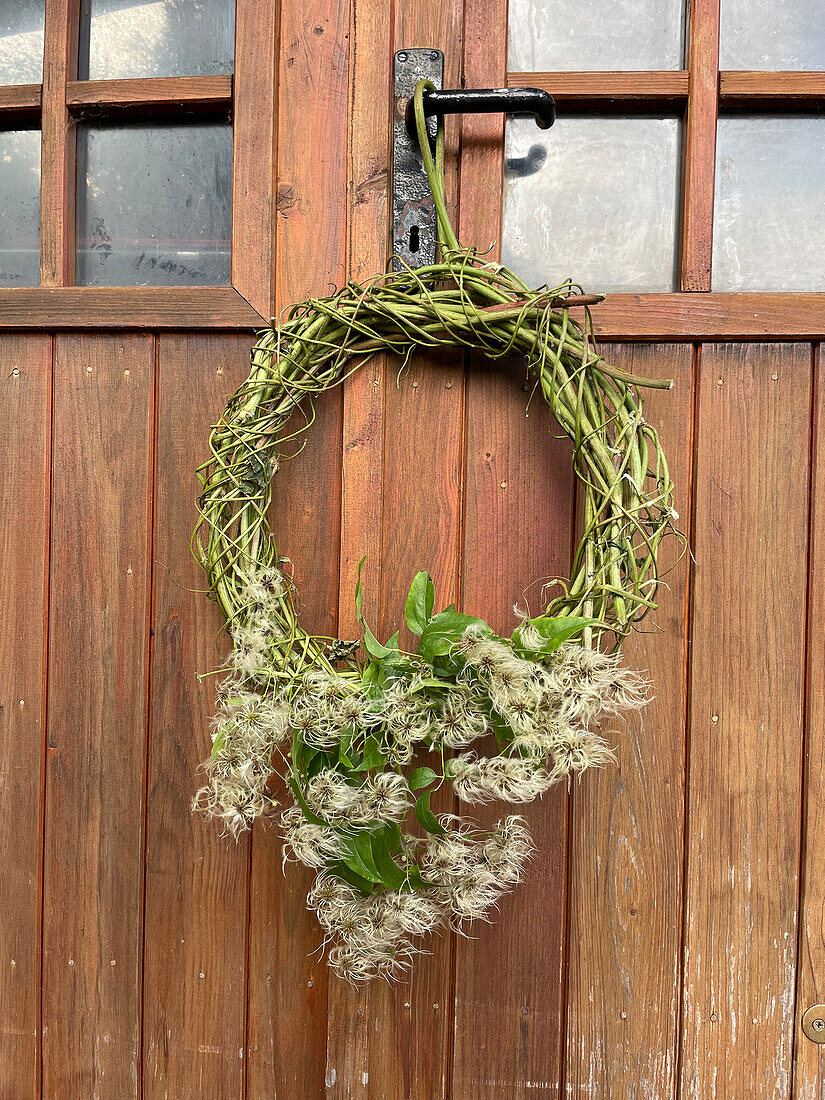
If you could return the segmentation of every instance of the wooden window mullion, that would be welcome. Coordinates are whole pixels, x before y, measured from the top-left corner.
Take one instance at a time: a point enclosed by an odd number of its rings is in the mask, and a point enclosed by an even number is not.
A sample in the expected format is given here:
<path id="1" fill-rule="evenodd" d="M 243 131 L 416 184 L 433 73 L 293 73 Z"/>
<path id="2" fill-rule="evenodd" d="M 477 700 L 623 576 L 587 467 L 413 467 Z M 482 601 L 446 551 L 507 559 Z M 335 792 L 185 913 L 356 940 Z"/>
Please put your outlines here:
<path id="1" fill-rule="evenodd" d="M 74 282 L 75 125 L 68 111 L 66 101 L 67 82 L 76 78 L 80 0 L 46 0 L 42 104 L 41 209 L 41 285 L 45 287 L 68 286 Z"/>
<path id="2" fill-rule="evenodd" d="M 684 146 L 684 176 L 680 288 L 685 291 L 711 291 L 716 136 L 718 109 L 719 60 L 719 22 L 720 0 L 692 0 L 690 14 L 689 57 L 689 85 L 686 132 Z"/>

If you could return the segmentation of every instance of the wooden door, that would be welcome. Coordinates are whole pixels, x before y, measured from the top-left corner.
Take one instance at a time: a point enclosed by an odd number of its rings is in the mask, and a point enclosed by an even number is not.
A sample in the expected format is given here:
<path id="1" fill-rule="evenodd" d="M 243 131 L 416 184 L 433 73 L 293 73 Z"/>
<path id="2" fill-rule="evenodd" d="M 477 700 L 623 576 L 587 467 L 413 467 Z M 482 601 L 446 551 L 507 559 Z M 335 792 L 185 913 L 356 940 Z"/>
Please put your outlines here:
<path id="1" fill-rule="evenodd" d="M 712 270 L 717 117 L 731 111 L 814 115 L 825 98 L 822 72 L 719 70 L 719 0 L 692 0 L 685 63 L 648 71 L 507 71 L 507 0 L 316 0 L 236 3 L 234 74 L 79 79 L 80 4 L 47 0 L 43 79 L 0 87 L 3 130 L 41 130 L 40 285 L 0 288 L 0 326 L 6 418 L 0 525 L 0 1098 L 182 1098 L 451 1097 L 806 1098 L 825 1095 L 822 1049 L 800 1030 L 804 1010 L 825 999 L 824 876 L 815 841 L 825 804 L 823 585 L 825 481 L 817 463 L 825 420 L 818 362 L 825 312 L 821 274 L 790 290 L 714 290 Z M 692 553 L 673 570 L 654 625 L 627 644 L 628 661 L 650 671 L 656 702 L 637 719 L 609 730 L 619 762 L 535 804 L 528 813 L 538 850 L 525 882 L 473 938 L 441 937 L 407 984 L 352 989 L 327 973 L 301 872 L 282 874 L 276 833 L 262 827 L 236 845 L 189 811 L 199 762 L 207 753 L 211 687 L 218 619 L 188 550 L 197 486 L 193 471 L 227 395 L 244 379 L 253 329 L 289 303 L 383 269 L 387 259 L 390 60 L 394 49 L 427 44 L 445 51 L 445 86 L 546 86 L 567 115 L 675 117 L 681 129 L 677 283 L 668 290 L 612 293 L 593 315 L 609 357 L 636 373 L 673 376 L 675 390 L 649 398 L 647 414 L 664 436 Z M 528 584 L 568 569 L 576 512 L 568 452 L 542 409 L 526 410 L 519 372 L 450 354 L 417 358 L 397 383 L 397 363 L 376 359 L 323 400 L 306 449 L 277 475 L 278 548 L 293 560 L 307 626 L 322 634 L 353 635 L 356 564 L 366 551 L 367 615 L 387 635 L 397 627 L 411 573 L 429 567 L 441 593 L 504 628 Z M 231 271 L 223 286 L 79 286 L 75 167 L 88 119 L 158 121 L 233 120 Z M 462 241 L 486 247 L 501 236 L 504 120 L 482 116 L 449 122 L 449 190 Z"/>

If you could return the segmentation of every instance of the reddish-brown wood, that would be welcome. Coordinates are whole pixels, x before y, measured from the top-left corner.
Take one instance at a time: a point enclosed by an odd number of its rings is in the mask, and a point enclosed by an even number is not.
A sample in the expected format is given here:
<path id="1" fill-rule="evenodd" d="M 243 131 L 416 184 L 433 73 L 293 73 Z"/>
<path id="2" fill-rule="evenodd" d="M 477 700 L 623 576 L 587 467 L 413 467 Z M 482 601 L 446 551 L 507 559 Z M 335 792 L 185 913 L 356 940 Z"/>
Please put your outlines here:
<path id="1" fill-rule="evenodd" d="M 825 1079 L 825 1046 L 810 1041 L 801 1030 L 802 1017 L 807 1009 L 825 1001 L 825 855 L 819 837 L 825 824 L 825 635 L 821 626 L 825 618 L 825 587 L 822 583 L 825 567 L 825 404 L 825 393 L 821 381 L 821 348 L 816 348 L 815 365 L 814 416 L 812 426 L 812 451 L 813 477 L 809 518 L 810 529 L 807 601 L 806 751 L 804 768 L 803 811 L 802 890 L 800 894 L 798 972 L 794 1020 L 795 1032 L 792 1097 L 797 1100 L 821 1096 Z"/>
<path id="2" fill-rule="evenodd" d="M 143 1098 L 186 1097 L 196 1081 L 204 1097 L 239 1097 L 244 1069 L 248 844 L 220 836 L 217 824 L 191 812 L 192 796 L 199 782 L 198 768 L 211 749 L 208 721 L 214 710 L 214 677 L 199 681 L 196 675 L 214 670 L 219 658 L 215 643 L 222 621 L 216 605 L 203 597 L 205 578 L 190 554 L 190 534 L 196 518 L 196 462 L 207 454 L 208 427 L 217 420 L 226 399 L 246 375 L 249 340 L 245 336 L 169 336 L 160 339 L 157 354 L 158 396 L 153 558 L 155 563 L 151 719 L 149 746 L 144 943 L 143 1048 Z"/>
<path id="3" fill-rule="evenodd" d="M 520 86 L 536 87 L 548 91 L 560 103 L 564 103 L 567 109 L 577 105 L 601 106 L 606 102 L 621 102 L 624 106 L 638 101 L 652 107 L 660 104 L 670 105 L 687 101 L 689 76 L 687 71 L 670 71 L 506 72 L 506 85 L 511 87 Z M 483 72 L 478 75 L 483 87 L 495 82 L 492 76 Z M 488 35 L 504 42 L 504 36 L 490 35 L 489 24 L 487 30 Z"/>
<path id="4" fill-rule="evenodd" d="M 127 108 L 148 112 L 183 109 L 187 111 L 230 109 L 234 92 L 232 76 L 201 76 L 132 79 L 68 81 L 65 101 L 74 115 L 98 114 L 122 111 Z"/>
<path id="5" fill-rule="evenodd" d="M 387 254 L 389 199 L 389 115 L 390 73 L 387 62 L 392 44 L 391 8 L 382 0 L 353 0 L 350 33 L 349 173 L 349 221 L 348 260 L 350 277 L 359 281 L 384 269 Z M 382 497 L 384 461 L 386 358 L 378 355 L 343 384 L 342 496 L 338 628 L 340 638 L 358 638 L 362 631 L 355 614 L 354 597 L 359 560 L 367 553 L 363 574 L 365 616 L 377 627 L 380 621 L 382 553 Z M 327 1082 L 335 1078 L 335 1095 L 370 1097 L 371 991 L 352 989 L 332 976 L 328 991 Z M 396 1072 L 383 1085 L 391 1096 Z"/>
<path id="6" fill-rule="evenodd" d="M 611 295 L 602 303 L 593 307 L 592 312 L 597 336 L 611 339 L 660 340 L 683 340 L 698 339 L 735 341 L 758 340 L 820 339 L 825 337 L 825 293 L 681 293 L 679 294 Z"/>
<path id="7" fill-rule="evenodd" d="M 277 309 L 342 283 L 346 272 L 347 127 L 341 123 L 346 116 L 349 91 L 348 46 L 350 11 L 348 0 L 310 0 L 300 5 L 286 4 L 281 13 L 279 75 L 279 177 L 277 197 Z M 306 911 L 305 896 L 312 877 L 304 868 L 289 867 L 284 877 L 280 867 L 280 847 L 273 829 L 254 832 L 249 984 L 249 1100 L 277 1095 L 314 1098 L 325 1094 L 327 967 L 318 950 L 323 938 L 317 920 Z M 338 390 L 318 402 L 318 425 L 310 431 L 300 458 L 283 464 L 274 484 L 274 513 L 279 551 L 294 560 L 304 626 L 322 635 L 337 634 L 339 536 L 340 532 L 342 400 Z"/>
<path id="8" fill-rule="evenodd" d="M 700 369 L 696 461 L 692 656 L 681 1087 L 684 1100 L 703 1100 L 707 1096 L 788 1097 L 793 1034 L 801 803 L 802 728 L 811 363 L 810 348 L 802 346 L 703 347 Z"/>
<path id="9" fill-rule="evenodd" d="M 42 85 L 38 84 L 31 85 L 0 86 L 0 118 L 6 128 L 16 122 L 27 121 L 37 117 L 40 112 Z"/>
<path id="10" fill-rule="evenodd" d="M 21 329 L 73 330 L 82 329 L 239 329 L 251 331 L 262 326 L 264 320 L 237 291 L 230 287 L 140 287 L 122 288 L 76 287 L 15 288 L 0 290 L 0 330 Z"/>
<path id="11" fill-rule="evenodd" d="M 139 1075 L 139 988 L 145 770 L 150 561 L 151 451 L 153 413 L 153 341 L 143 336 L 59 337 L 55 344 L 50 607 L 43 937 L 43 1096 L 98 1096 L 102 1100 L 136 1098 Z"/>
<path id="12" fill-rule="evenodd" d="M 491 923 L 474 929 L 471 938 L 456 939 L 455 1018 L 451 1096 L 463 1100 L 483 1096 L 502 1100 L 558 1090 L 561 1071 L 568 799 L 565 789 L 557 789 L 540 803 L 523 811 L 538 851 L 525 883 L 502 901 Z M 463 543 L 462 605 L 507 632 L 514 626 L 513 604 L 541 608 L 541 581 L 569 572 L 573 496 L 569 447 L 548 434 L 553 418 L 540 400 L 533 401 L 528 417 L 524 372 L 517 364 L 508 370 L 471 355 L 468 359 L 465 458 L 466 477 Z M 460 238 L 486 249 L 499 235 L 503 116 L 466 116 L 462 121 L 461 205 Z M 506 22 L 506 3 L 465 2 L 464 82 L 470 87 L 502 82 L 506 61 L 506 39 L 489 33 L 489 24 Z M 510 810 L 497 805 L 462 809 L 468 817 L 489 829 Z M 547 513 L 555 515 L 552 525 L 540 521 Z M 513 539 L 519 538 L 519 553 L 512 554 Z"/>
<path id="13" fill-rule="evenodd" d="M 280 5 L 274 0 L 238 0 L 236 7 L 236 35 L 234 97 L 232 239 L 231 269 L 233 286 L 260 314 L 269 319 L 274 303 L 273 273 L 275 234 L 273 219 L 277 169 L 275 157 L 277 102 L 278 13 Z"/>
<path id="14" fill-rule="evenodd" d="M 567 1012 L 566 1087 L 571 1096 L 632 1096 L 636 1091 L 665 1100 L 676 1096 L 679 1024 L 684 804 L 684 743 L 686 708 L 687 616 L 687 556 L 671 569 L 683 549 L 675 541 L 662 549 L 661 568 L 667 584 L 659 590 L 659 608 L 622 647 L 626 665 L 650 677 L 653 702 L 626 722 L 610 718 L 603 725 L 603 734 L 617 752 L 617 765 L 584 777 L 573 792 L 573 833 L 570 860 L 571 891 L 569 988 Z M 673 392 L 643 391 L 645 419 L 659 430 L 667 453 L 682 530 L 690 530 L 690 499 L 693 393 L 692 346 L 684 344 L 610 348 L 610 359 L 634 374 L 671 376 L 677 381 Z"/>
<path id="15" fill-rule="evenodd" d="M 75 127 L 66 107 L 67 82 L 76 78 L 77 64 L 78 24 L 80 0 L 46 0 L 42 97 L 41 205 L 41 286 L 48 287 L 70 285 L 74 280 Z"/>
<path id="16" fill-rule="evenodd" d="M 725 105 L 733 104 L 754 105 L 768 104 L 774 109 L 781 109 L 786 106 L 807 107 L 815 108 L 825 100 L 825 72 L 790 71 L 784 72 L 746 71 L 728 70 L 719 73 L 720 102 Z"/>
<path id="17" fill-rule="evenodd" d="M 683 153 L 683 203 L 680 288 L 689 291 L 709 291 L 711 286 L 713 212 L 717 113 L 718 109 L 719 0 L 691 0 L 689 20 L 689 95 Z"/>
<path id="18" fill-rule="evenodd" d="M 0 1096 L 34 1097 L 38 1090 L 40 959 L 41 782 L 44 746 L 46 597 L 50 473 L 51 341 L 47 336 L 0 336 L 0 354 L 3 364 L 2 390 L 6 421 L 3 461 L 0 465 L 0 623 L 0 745 L 0 897 L 3 911 L 0 923 Z"/>

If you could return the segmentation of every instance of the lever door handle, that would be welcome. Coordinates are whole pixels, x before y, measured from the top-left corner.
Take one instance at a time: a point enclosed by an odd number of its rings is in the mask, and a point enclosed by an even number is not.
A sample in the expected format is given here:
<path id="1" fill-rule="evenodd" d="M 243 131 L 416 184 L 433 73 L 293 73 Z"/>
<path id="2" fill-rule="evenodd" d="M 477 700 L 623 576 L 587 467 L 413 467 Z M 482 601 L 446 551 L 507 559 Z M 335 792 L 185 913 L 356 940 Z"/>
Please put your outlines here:
<path id="1" fill-rule="evenodd" d="M 540 129 L 549 129 L 557 119 L 554 99 L 547 91 L 528 87 L 516 88 L 467 90 L 461 89 L 438 90 L 432 89 L 424 92 L 423 101 L 425 115 L 429 117 L 460 113 L 489 113 L 502 112 L 517 117 L 533 117 Z M 415 123 L 412 98 L 406 106 L 406 124 L 409 132 L 415 135 Z"/>

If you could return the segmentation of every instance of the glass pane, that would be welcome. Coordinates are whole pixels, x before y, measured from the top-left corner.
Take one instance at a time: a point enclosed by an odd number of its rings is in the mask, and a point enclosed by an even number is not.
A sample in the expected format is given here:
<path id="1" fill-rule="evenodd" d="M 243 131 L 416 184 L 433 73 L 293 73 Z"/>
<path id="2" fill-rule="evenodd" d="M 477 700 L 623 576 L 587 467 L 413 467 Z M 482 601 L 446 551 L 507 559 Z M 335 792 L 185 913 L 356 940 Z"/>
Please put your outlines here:
<path id="1" fill-rule="evenodd" d="M 37 84 L 42 82 L 45 0 L 0 0 L 0 85 Z"/>
<path id="2" fill-rule="evenodd" d="M 717 290 L 789 291 L 798 290 L 825 290 L 825 220 L 821 217 L 825 190 L 825 118 L 797 116 L 722 117 L 718 121 L 712 289 Z"/>
<path id="3" fill-rule="evenodd" d="M 212 123 L 194 126 L 174 125 L 77 128 L 77 283 L 85 285 L 226 285 L 230 277 L 232 131 L 229 124 Z"/>
<path id="4" fill-rule="evenodd" d="M 41 144 L 39 131 L 0 131 L 0 286 L 7 287 L 40 285 L 40 172 Z"/>
<path id="5" fill-rule="evenodd" d="M 720 27 L 720 66 L 724 69 L 767 70 L 825 70 L 825 4 L 820 0 L 721 0 Z"/>
<path id="6" fill-rule="evenodd" d="M 104 79 L 223 74 L 234 72 L 234 24 L 235 0 L 82 0 L 79 70 L 80 79 Z"/>
<path id="7" fill-rule="evenodd" d="M 551 130 L 541 132 L 531 120 L 511 120 L 507 122 L 502 259 L 532 286 L 557 285 L 570 277 L 591 292 L 669 291 L 675 288 L 676 236 L 679 183 L 680 122 L 674 118 L 561 116 Z"/>
<path id="8" fill-rule="evenodd" d="M 511 71 L 682 69 L 684 53 L 684 0 L 509 0 L 509 53 L 508 66 Z"/>

